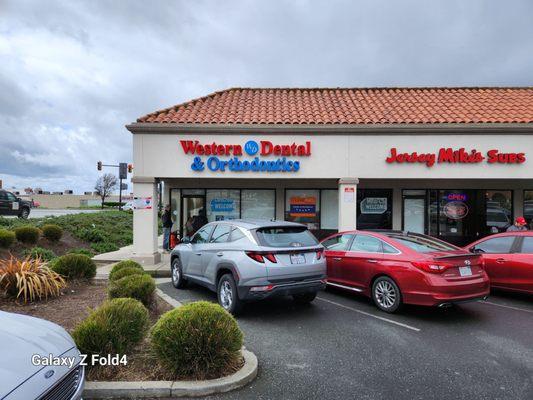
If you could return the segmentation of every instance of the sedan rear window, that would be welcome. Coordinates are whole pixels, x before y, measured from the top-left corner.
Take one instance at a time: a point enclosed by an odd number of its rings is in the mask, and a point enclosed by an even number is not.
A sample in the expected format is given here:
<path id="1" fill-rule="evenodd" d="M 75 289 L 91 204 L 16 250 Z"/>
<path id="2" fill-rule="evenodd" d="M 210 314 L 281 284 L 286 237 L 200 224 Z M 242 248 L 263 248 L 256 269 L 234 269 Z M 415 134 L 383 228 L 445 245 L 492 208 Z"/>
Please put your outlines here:
<path id="1" fill-rule="evenodd" d="M 273 227 L 271 228 L 259 228 L 256 232 L 261 245 L 269 247 L 299 247 L 314 246 L 318 244 L 318 241 L 308 229 L 304 227 Z"/>
<path id="2" fill-rule="evenodd" d="M 391 235 L 387 236 L 405 246 L 408 247 L 417 252 L 424 253 L 438 251 L 454 251 L 459 249 L 452 245 L 439 240 L 427 237 L 419 236 Z"/>

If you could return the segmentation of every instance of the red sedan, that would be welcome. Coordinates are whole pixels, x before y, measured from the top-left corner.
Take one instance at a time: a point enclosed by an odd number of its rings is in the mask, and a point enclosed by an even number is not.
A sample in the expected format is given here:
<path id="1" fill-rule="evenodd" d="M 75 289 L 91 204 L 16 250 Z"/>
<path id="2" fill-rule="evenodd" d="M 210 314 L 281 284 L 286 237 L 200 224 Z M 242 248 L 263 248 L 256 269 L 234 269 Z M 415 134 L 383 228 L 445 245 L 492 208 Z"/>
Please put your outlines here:
<path id="1" fill-rule="evenodd" d="M 403 303 L 443 307 L 456 303 L 487 298 L 490 290 L 488 277 L 483 268 L 481 256 L 464 250 L 432 237 L 413 233 L 397 231 L 351 231 L 335 234 L 321 241 L 325 248 L 328 272 L 328 285 L 359 292 L 373 299 L 377 307 L 386 312 L 395 312 Z"/>
<path id="2" fill-rule="evenodd" d="M 513 291 L 533 294 L 533 231 L 515 231 L 488 236 L 471 244 L 465 248 L 474 253 L 481 254 L 485 264 L 485 269 L 491 281 L 491 287 Z"/>

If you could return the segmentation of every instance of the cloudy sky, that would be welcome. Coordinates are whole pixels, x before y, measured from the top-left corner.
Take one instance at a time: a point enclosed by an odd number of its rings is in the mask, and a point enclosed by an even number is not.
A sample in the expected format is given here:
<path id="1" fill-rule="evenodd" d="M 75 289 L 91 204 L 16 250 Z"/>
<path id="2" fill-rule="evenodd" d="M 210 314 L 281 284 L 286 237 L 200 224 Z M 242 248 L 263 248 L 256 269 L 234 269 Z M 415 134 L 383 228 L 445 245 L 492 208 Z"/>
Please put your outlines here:
<path id="1" fill-rule="evenodd" d="M 321 1 L 301 0 L 121 1 L 46 1 L 0 0 L 0 175 L 5 187 L 41 187 L 47 190 L 92 190 L 97 176 L 96 160 L 112 163 L 131 160 L 131 137 L 124 125 L 149 112 L 229 87 L 320 87 L 484 85 L 533 86 L 533 0 L 383 0 Z"/>

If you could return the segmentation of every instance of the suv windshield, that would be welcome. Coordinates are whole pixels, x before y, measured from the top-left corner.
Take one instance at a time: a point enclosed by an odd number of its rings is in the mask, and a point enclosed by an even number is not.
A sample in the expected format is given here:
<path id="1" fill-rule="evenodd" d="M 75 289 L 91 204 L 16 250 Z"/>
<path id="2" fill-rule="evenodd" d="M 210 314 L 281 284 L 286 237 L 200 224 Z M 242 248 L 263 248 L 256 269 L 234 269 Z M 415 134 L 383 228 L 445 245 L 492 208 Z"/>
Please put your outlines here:
<path id="1" fill-rule="evenodd" d="M 399 235 L 387 235 L 388 237 L 413 250 L 417 252 L 423 253 L 437 251 L 454 251 L 459 249 L 452 245 L 442 241 L 432 238 L 421 236 L 412 236 L 397 234 Z"/>
<path id="2" fill-rule="evenodd" d="M 274 227 L 270 228 L 259 228 L 256 232 L 261 245 L 269 247 L 298 247 L 317 246 L 318 241 L 308 229 L 304 227 Z"/>

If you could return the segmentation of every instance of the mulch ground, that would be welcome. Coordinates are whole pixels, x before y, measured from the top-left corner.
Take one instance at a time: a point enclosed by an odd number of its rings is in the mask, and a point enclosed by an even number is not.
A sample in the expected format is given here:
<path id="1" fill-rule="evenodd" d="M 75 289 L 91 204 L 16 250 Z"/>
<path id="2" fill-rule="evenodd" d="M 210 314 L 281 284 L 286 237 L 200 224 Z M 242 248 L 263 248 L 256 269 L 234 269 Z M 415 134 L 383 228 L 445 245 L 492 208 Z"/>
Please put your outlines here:
<path id="1" fill-rule="evenodd" d="M 52 242 L 43 237 L 40 238 L 37 244 L 33 245 L 28 245 L 17 242 L 16 241 L 10 249 L 4 249 L 0 248 L 0 259 L 9 259 L 11 255 L 22 259 L 24 251 L 39 246 L 51 250 L 58 256 L 64 255 L 73 249 L 85 248 L 90 250 L 90 246 L 85 242 L 73 237 L 70 233 L 65 231 L 60 241 L 56 242 Z"/>

